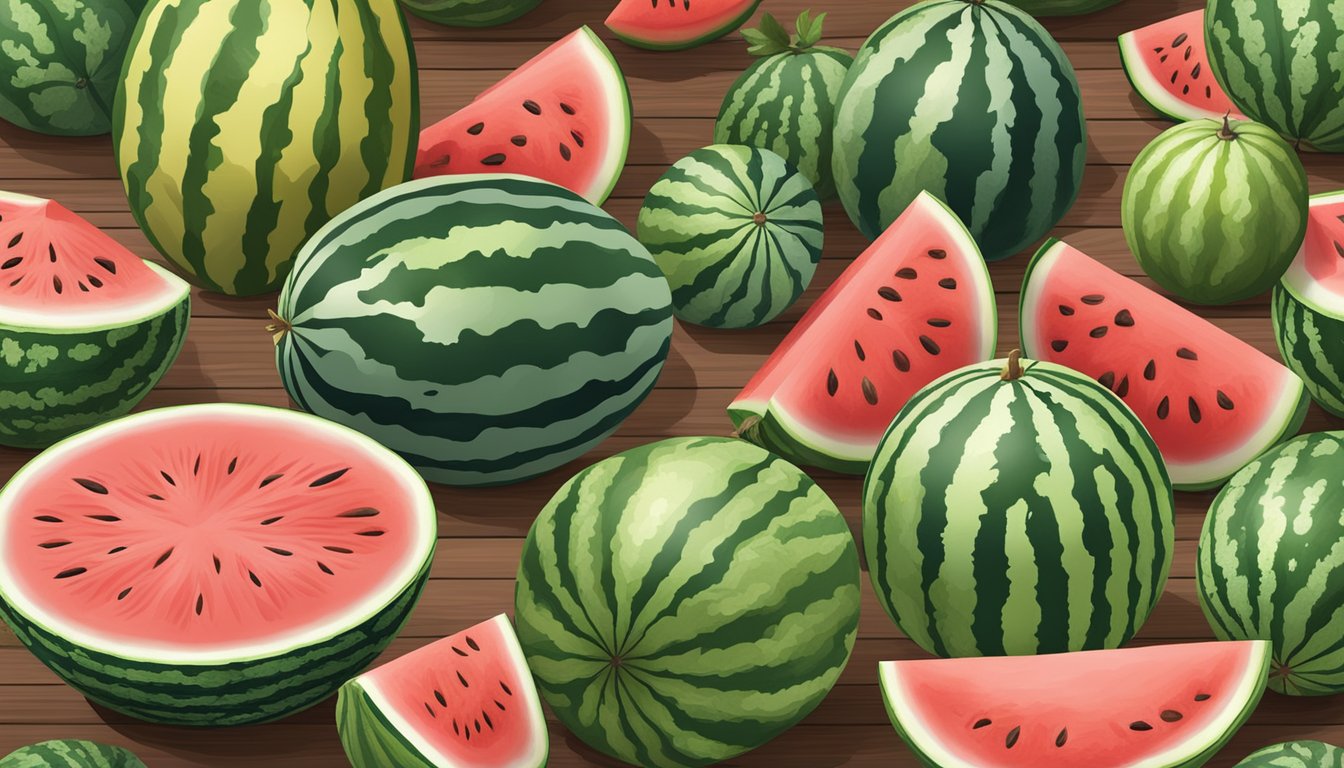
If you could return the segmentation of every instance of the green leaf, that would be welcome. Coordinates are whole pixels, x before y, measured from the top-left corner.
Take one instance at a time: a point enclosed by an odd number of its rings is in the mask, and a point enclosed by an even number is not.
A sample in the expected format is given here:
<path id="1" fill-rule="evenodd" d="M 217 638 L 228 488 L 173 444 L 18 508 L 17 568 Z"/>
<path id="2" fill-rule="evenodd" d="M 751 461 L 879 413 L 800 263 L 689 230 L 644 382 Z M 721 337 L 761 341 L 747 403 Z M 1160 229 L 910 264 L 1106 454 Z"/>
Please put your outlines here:
<path id="1" fill-rule="evenodd" d="M 792 42 L 788 33 L 778 21 L 768 12 L 762 15 L 758 28 L 754 31 L 771 44 L 761 47 L 770 49 L 768 53 L 759 53 L 750 50 L 754 55 L 771 55 L 789 50 Z"/>
<path id="2" fill-rule="evenodd" d="M 766 57 L 789 51 L 789 46 L 787 40 L 783 43 L 768 36 L 759 30 L 755 29 L 744 29 L 741 33 L 749 45 L 748 53 L 754 56 Z"/>
<path id="3" fill-rule="evenodd" d="M 806 25 L 802 22 L 809 13 L 805 11 L 799 19 L 799 38 L 798 43 L 799 47 L 805 49 L 816 45 L 822 39 L 822 28 L 826 13 L 821 13 L 807 21 Z"/>

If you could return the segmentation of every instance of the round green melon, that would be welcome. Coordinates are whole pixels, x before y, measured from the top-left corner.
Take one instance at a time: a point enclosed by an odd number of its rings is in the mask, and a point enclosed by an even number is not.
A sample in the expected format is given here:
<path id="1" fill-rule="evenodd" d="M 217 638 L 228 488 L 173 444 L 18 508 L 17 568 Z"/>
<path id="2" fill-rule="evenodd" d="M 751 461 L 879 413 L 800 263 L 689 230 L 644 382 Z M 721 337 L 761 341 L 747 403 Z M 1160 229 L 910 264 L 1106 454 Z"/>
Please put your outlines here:
<path id="1" fill-rule="evenodd" d="M 1161 596 L 1172 558 L 1174 538 L 1174 495 L 1158 449 L 1137 417 L 1116 396 L 1083 374 L 1052 363 L 1013 358 L 976 364 L 949 373 L 916 394 L 899 413 L 879 445 L 863 489 L 863 535 L 870 577 L 882 604 L 904 633 L 927 651 L 945 657 L 1034 654 L 1116 648 L 1136 634 Z"/>
<path id="2" fill-rule="evenodd" d="M 401 0 L 402 5 L 412 13 L 429 21 L 449 26 L 478 28 L 497 26 L 516 20 L 536 8 L 542 0 Z"/>
<path id="3" fill-rule="evenodd" d="M 124 748 L 81 739 L 47 741 L 22 747 L 0 759 L 0 768 L 145 768 L 145 764 L 135 755 Z"/>
<path id="4" fill-rule="evenodd" d="M 1163 288 L 1198 304 L 1225 304 L 1249 298 L 1272 288 L 1283 275 L 1304 240 L 1308 209 L 1307 174 L 1293 149 L 1268 127 L 1249 121 L 1196 120 L 1169 128 L 1148 144 L 1134 161 L 1124 185 L 1121 214 L 1126 240 L 1142 269 Z"/>
<path id="5" fill-rule="evenodd" d="M 586 468 L 565 484 L 542 511 L 526 538 L 518 574 L 515 613 L 519 638 L 542 695 L 561 722 L 589 746 L 631 764 L 667 768 L 710 765 L 759 747 L 796 723 L 815 708 L 837 680 L 854 647 L 860 608 L 859 560 L 851 532 L 833 502 L 804 473 L 782 459 L 746 442 L 714 437 L 668 439 L 621 453 Z"/>
<path id="6" fill-rule="evenodd" d="M 1268 687 L 1287 695 L 1324 695 L 1344 692 L 1344 518 L 1339 512 L 1344 505 L 1344 431 L 1305 434 L 1268 451 L 1233 476 L 1214 501 L 1205 520 L 1198 547 L 1197 583 L 1200 603 L 1215 635 L 1221 639 L 1263 639 L 1271 642 L 1274 654 Z"/>
<path id="7" fill-rule="evenodd" d="M 1318 741 L 1292 741 L 1269 746 L 1255 752 L 1236 764 L 1235 768 L 1344 768 L 1344 749 Z"/>
<path id="8" fill-rule="evenodd" d="M 1059 16 L 1072 16 L 1088 14 L 1116 5 L 1121 0 L 1005 0 L 1034 16 L 1044 17 Z"/>
<path id="9" fill-rule="evenodd" d="M 941 199 L 966 223 L 988 261 L 1010 257 L 1041 238 L 1065 215 L 1078 195 L 1085 163 L 1086 131 L 1079 89 L 1072 66 L 1052 37 L 1028 14 L 999 0 L 926 0 L 897 13 L 866 40 L 848 74 L 836 112 L 833 167 L 838 193 L 851 219 L 866 237 L 874 239 L 925 189 Z"/>
<path id="10" fill-rule="evenodd" d="M 674 312 L 683 321 L 716 328 L 756 327 L 775 318 L 797 300 L 810 282 L 821 255 L 824 233 L 822 208 L 810 181 L 775 152 L 743 146 L 715 145 L 695 151 L 673 164 L 651 188 L 638 215 L 638 235 L 666 276 L 671 287 Z"/>
<path id="11" fill-rule="evenodd" d="M 301 408 L 366 433 L 401 454 L 429 480 L 456 485 L 494 485 L 520 481 L 554 469 L 583 454 L 612 433 L 652 389 L 668 354 L 673 323 L 668 283 L 648 253 L 614 218 L 568 189 L 536 179 L 507 175 L 459 175 L 427 178 L 400 185 L 362 201 L 329 223 L 303 249 L 279 299 L 277 362 L 285 388 Z"/>

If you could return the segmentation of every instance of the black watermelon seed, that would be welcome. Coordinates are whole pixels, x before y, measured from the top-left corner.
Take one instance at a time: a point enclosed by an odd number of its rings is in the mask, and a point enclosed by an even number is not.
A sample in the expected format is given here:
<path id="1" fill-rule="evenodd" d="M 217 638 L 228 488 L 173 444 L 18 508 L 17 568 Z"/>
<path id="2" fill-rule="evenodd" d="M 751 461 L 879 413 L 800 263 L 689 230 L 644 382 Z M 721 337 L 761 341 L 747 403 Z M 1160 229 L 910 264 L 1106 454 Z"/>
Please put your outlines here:
<path id="1" fill-rule="evenodd" d="M 1150 360 L 1146 365 L 1143 372 L 1144 379 L 1151 381 L 1155 379 L 1156 369 L 1154 360 Z"/>
<path id="2" fill-rule="evenodd" d="M 939 286 L 945 289 L 954 290 L 957 286 L 956 280 L 952 278 L 945 278 L 938 282 Z"/>
<path id="3" fill-rule="evenodd" d="M 1082 297 L 1081 300 L 1084 304 L 1091 305 L 1100 305 L 1104 300 L 1104 296 L 1099 294 L 1090 294 Z"/>
<path id="4" fill-rule="evenodd" d="M 485 720 L 487 726 L 493 731 L 493 726 L 492 722 L 489 717 L 488 713 L 482 710 L 482 719 Z"/>
<path id="5" fill-rule="evenodd" d="M 132 587 L 127 587 L 121 591 L 118 595 L 117 599 L 120 601 L 125 599 L 132 591 Z"/>
<path id="6" fill-rule="evenodd" d="M 1067 305 L 1061 304 L 1058 307 L 1060 314 L 1064 316 L 1071 316 L 1075 314 L 1075 310 L 1071 307 Z"/>
<path id="7" fill-rule="evenodd" d="M 498 700 L 494 700 L 494 703 L 497 708 L 502 711 L 506 711 L 506 707 L 500 702 Z"/>
<path id="8" fill-rule="evenodd" d="M 971 727 L 974 729 L 979 729 L 991 725 L 993 721 L 983 718 L 976 721 L 976 723 Z"/>
<path id="9" fill-rule="evenodd" d="M 1067 729 L 1065 728 L 1060 731 L 1056 738 L 1055 743 L 1056 747 L 1061 748 L 1066 744 L 1068 737 Z"/>
<path id="10" fill-rule="evenodd" d="M 53 276 L 52 279 L 53 287 L 56 294 L 61 294 L 63 289 L 63 285 L 61 279 L 57 276 Z"/>
<path id="11" fill-rule="evenodd" d="M 542 115 L 542 110 L 539 104 L 531 100 L 525 100 L 522 105 L 525 110 L 534 115 Z"/>
<path id="12" fill-rule="evenodd" d="M 1014 726 L 1008 733 L 1005 739 L 1005 747 L 1011 749 L 1018 741 L 1020 734 L 1020 726 Z"/>
<path id="13" fill-rule="evenodd" d="M 468 653 L 455 646 L 452 646 L 452 650 L 458 655 L 462 657 L 468 656 Z"/>
<path id="14" fill-rule="evenodd" d="M 0 269 L 10 269 L 15 267 L 22 263 L 23 259 L 22 257 L 13 257 L 0 264 Z"/>
<path id="15" fill-rule="evenodd" d="M 522 147 L 526 146 L 527 142 L 527 137 L 523 135 L 516 135 L 518 136 L 513 136 L 510 140 L 515 146 Z"/>
<path id="16" fill-rule="evenodd" d="M 227 469 L 227 474 L 232 474 L 236 469 L 238 458 L 234 457 L 230 462 Z"/>
<path id="17" fill-rule="evenodd" d="M 1193 423 L 1199 423 L 1201 419 L 1201 413 L 1197 402 L 1193 396 L 1188 397 L 1188 405 L 1189 415 Z"/>
<path id="18" fill-rule="evenodd" d="M 513 696 L 511 690 L 504 681 L 500 681 L 499 684 L 504 693 L 509 696 Z"/>
<path id="19" fill-rule="evenodd" d="M 575 108 L 565 102 L 561 102 L 559 106 L 564 113 L 568 115 L 572 115 L 576 114 Z"/>
<path id="20" fill-rule="evenodd" d="M 927 336 L 921 335 L 919 338 L 920 343 L 927 352 L 932 355 L 938 355 L 941 350 L 938 344 L 933 340 Z"/>
<path id="21" fill-rule="evenodd" d="M 1193 361 L 1198 359 L 1197 354 L 1193 351 L 1184 347 L 1180 347 L 1176 353 L 1177 357 Z"/>
<path id="22" fill-rule="evenodd" d="M 442 693 L 438 690 L 434 690 L 434 695 L 440 706 L 445 707 L 447 704 L 446 699 Z"/>
<path id="23" fill-rule="evenodd" d="M 49 259 L 51 263 L 57 263 L 57 254 L 53 243 L 49 243 L 48 246 L 49 255 Z"/>
<path id="24" fill-rule="evenodd" d="M 71 542 L 67 540 L 55 540 L 53 541 L 44 542 L 37 545 L 41 548 L 46 549 L 53 549 L 69 545 Z"/>
<path id="25" fill-rule="evenodd" d="M 1093 338 L 1101 338 L 1105 336 L 1109 330 L 1109 326 L 1099 326 L 1094 328 L 1089 332 L 1089 336 Z"/>
<path id="26" fill-rule="evenodd" d="M 282 478 L 284 474 L 273 474 L 264 478 L 259 484 L 259 488 L 264 488 Z"/>
<path id="27" fill-rule="evenodd" d="M 1187 33 L 1182 32 L 1174 39 L 1170 47 L 1176 48 L 1181 46 L 1187 41 L 1188 37 Z"/>
<path id="28" fill-rule="evenodd" d="M 507 158 L 503 153 L 496 153 L 486 157 L 481 160 L 481 164 L 488 166 L 498 166 L 503 164 Z"/>
<path id="29" fill-rule="evenodd" d="M 165 480 L 169 485 L 174 486 L 176 485 L 175 481 L 172 476 L 165 471 L 161 470 L 160 474 Z"/>
<path id="30" fill-rule="evenodd" d="M 456 674 L 461 685 L 465 688 L 469 688 L 469 685 L 467 681 L 463 676 L 459 670 Z"/>
<path id="31" fill-rule="evenodd" d="M 156 568 L 160 566 L 170 558 L 173 553 L 173 548 L 169 548 L 160 555 L 155 562 L 152 568 Z"/>
<path id="32" fill-rule="evenodd" d="M 356 508 L 340 513 L 336 516 L 344 518 L 366 518 L 378 516 L 381 512 L 375 508 L 367 507 Z"/>
<path id="33" fill-rule="evenodd" d="M 1182 719 L 1183 715 L 1177 711 L 1168 709 L 1161 712 L 1160 716 L 1163 721 L 1168 722 L 1176 722 Z"/>
<path id="34" fill-rule="evenodd" d="M 1139 732 L 1152 730 L 1152 726 L 1148 723 L 1144 721 L 1135 721 L 1130 724 L 1129 728 L 1134 731 L 1139 731 Z"/>
<path id="35" fill-rule="evenodd" d="M 12 248 L 18 245 L 22 239 L 23 233 L 21 232 L 13 237 L 8 243 L 8 247 Z"/>
<path id="36" fill-rule="evenodd" d="M 221 573 L 222 564 L 218 556 L 212 555 L 214 569 L 217 574 Z"/>
<path id="37" fill-rule="evenodd" d="M 577 147 L 582 148 L 584 147 L 584 139 L 581 133 L 575 130 L 571 130 L 570 133 L 571 137 L 574 141 Z"/>
<path id="38" fill-rule="evenodd" d="M 1063 351 L 1068 347 L 1068 340 L 1053 340 L 1050 345 L 1053 350 L 1058 353 Z"/>
<path id="39" fill-rule="evenodd" d="M 834 396 L 838 390 L 838 379 L 833 369 L 831 369 L 828 373 L 826 388 L 827 386 L 827 391 L 830 396 Z"/>
<path id="40" fill-rule="evenodd" d="M 90 492 L 101 495 L 108 495 L 109 491 L 104 485 L 95 481 L 83 478 L 74 478 L 75 482 Z"/>
<path id="41" fill-rule="evenodd" d="M 425 701 L 424 706 L 429 714 L 436 719 L 437 716 L 431 706 Z"/>
<path id="42" fill-rule="evenodd" d="M 255 586 L 259 588 L 263 585 L 259 578 L 253 571 L 249 570 L 248 573 L 249 578 Z"/>
<path id="43" fill-rule="evenodd" d="M 116 264 L 112 260 L 101 257 L 96 257 L 94 262 L 111 274 L 116 274 Z"/>
<path id="44" fill-rule="evenodd" d="M 1208 694 L 1204 693 L 1194 695 L 1194 700 L 1198 702 L 1209 700 L 1212 697 Z"/>
<path id="45" fill-rule="evenodd" d="M 326 565 L 322 561 L 317 561 L 317 565 L 320 570 L 325 573 L 329 575 L 335 575 L 333 571 Z"/>
<path id="46" fill-rule="evenodd" d="M 1196 63 L 1191 72 L 1192 79 L 1198 79 L 1202 71 L 1202 63 Z"/>
<path id="47" fill-rule="evenodd" d="M 103 522 L 120 522 L 121 518 L 115 515 L 109 514 L 95 514 L 86 516 L 92 519 Z"/>
<path id="48" fill-rule="evenodd" d="M 474 651 L 478 652 L 481 650 L 479 645 L 469 635 L 465 639 L 468 646 Z"/>
<path id="49" fill-rule="evenodd" d="M 75 567 L 73 568 L 67 569 L 60 572 L 55 575 L 54 579 L 64 579 L 69 578 L 83 574 L 87 572 L 87 568 L 83 567 Z"/>
<path id="50" fill-rule="evenodd" d="M 62 519 L 58 517 L 50 515 L 41 515 L 34 517 L 34 520 L 42 522 L 53 523 L 63 523 Z"/>
<path id="51" fill-rule="evenodd" d="M 308 484 L 310 488 L 314 488 L 323 486 L 335 481 L 347 473 L 351 468 L 347 467 L 322 476 Z"/>
<path id="52" fill-rule="evenodd" d="M 1169 414 L 1169 398 L 1165 395 L 1158 405 L 1156 410 L 1156 414 L 1159 419 L 1166 419 Z"/>
<path id="53" fill-rule="evenodd" d="M 895 276 L 902 279 L 913 279 L 917 278 L 917 270 L 907 267 L 896 272 Z"/>
<path id="54" fill-rule="evenodd" d="M 344 547 L 329 545 L 322 547 L 328 551 L 343 554 L 353 554 L 353 550 Z"/>
<path id="55" fill-rule="evenodd" d="M 199 473 L 201 462 L 201 455 L 198 454 L 195 460 L 193 470 L 193 475 L 198 475 Z"/>
<path id="56" fill-rule="evenodd" d="M 883 287 L 878 290 L 878 295 L 885 300 L 893 302 L 898 302 L 903 299 L 895 289 L 888 287 Z"/>
<path id="57" fill-rule="evenodd" d="M 932 327 L 940 328 L 944 328 L 948 327 L 952 324 L 950 320 L 939 318 L 930 318 L 926 323 Z"/>
<path id="58" fill-rule="evenodd" d="M 106 553 L 109 555 L 116 554 L 126 550 L 127 548 L 124 546 L 118 546 L 111 549 Z"/>
<path id="59" fill-rule="evenodd" d="M 485 127 L 483 122 L 481 122 L 468 127 L 467 132 L 471 135 L 477 135 L 481 134 Z"/>
<path id="60" fill-rule="evenodd" d="M 910 361 L 907 355 L 900 350 L 894 350 L 892 354 L 894 364 L 899 371 L 904 372 L 908 372 L 910 369 Z"/>
<path id="61" fill-rule="evenodd" d="M 1121 380 L 1115 391 L 1116 395 L 1123 398 L 1128 394 L 1128 378 L 1126 374 Z"/>
<path id="62" fill-rule="evenodd" d="M 197 616 L 201 615 L 203 611 L 203 595 L 198 593 L 198 597 L 195 606 L 195 612 Z"/>
<path id="63" fill-rule="evenodd" d="M 82 281 L 77 281 L 77 285 L 80 291 L 86 293 L 90 291 L 89 287 Z"/>
<path id="64" fill-rule="evenodd" d="M 867 377 L 863 377 L 861 383 L 861 387 L 865 400 L 871 405 L 876 405 L 878 402 L 878 394 L 875 386 Z"/>
<path id="65" fill-rule="evenodd" d="M 867 314 L 872 318 L 879 321 L 883 320 L 883 315 L 876 309 L 871 307 L 867 309 Z"/>
<path id="66" fill-rule="evenodd" d="M 289 557 L 293 555 L 293 552 L 279 548 L 271 546 L 265 546 L 264 548 L 273 553 L 285 557 Z"/>
<path id="67" fill-rule="evenodd" d="M 564 143 L 560 143 L 559 148 L 559 152 L 563 160 L 568 161 L 571 159 L 571 151 L 569 147 Z"/>
<path id="68" fill-rule="evenodd" d="M 855 340 L 854 342 L 854 346 L 856 354 L 859 360 L 862 361 L 866 359 L 865 353 L 859 341 Z"/>
<path id="69" fill-rule="evenodd" d="M 1221 408 L 1225 410 L 1233 410 L 1234 406 L 1233 402 L 1222 390 L 1218 390 L 1216 394 L 1216 401 Z"/>
<path id="70" fill-rule="evenodd" d="M 274 516 L 261 521 L 260 525 L 267 526 L 275 523 L 284 518 L 282 516 Z"/>
<path id="71" fill-rule="evenodd" d="M 356 535 L 366 537 L 380 537 L 384 535 L 386 531 L 379 529 L 371 529 L 369 530 L 357 532 Z"/>
<path id="72" fill-rule="evenodd" d="M 99 288 L 103 287 L 102 281 L 97 277 L 89 273 L 86 277 L 89 283 L 95 288 Z"/>
<path id="73" fill-rule="evenodd" d="M 947 254 L 945 250 L 941 249 L 932 249 L 928 251 L 928 255 L 932 258 L 936 260 L 941 260 L 946 258 Z"/>
<path id="74" fill-rule="evenodd" d="M 148 498 L 158 501 L 165 501 L 164 497 L 158 494 L 148 494 Z"/>
<path id="75" fill-rule="evenodd" d="M 1114 372 L 1106 371 L 1097 379 L 1100 384 L 1108 389 L 1112 389 L 1114 384 L 1115 378 Z"/>
<path id="76" fill-rule="evenodd" d="M 1114 322 L 1117 326 L 1124 327 L 1131 327 L 1135 324 L 1132 315 L 1129 310 L 1125 309 L 1119 312 L 1115 315 Z"/>

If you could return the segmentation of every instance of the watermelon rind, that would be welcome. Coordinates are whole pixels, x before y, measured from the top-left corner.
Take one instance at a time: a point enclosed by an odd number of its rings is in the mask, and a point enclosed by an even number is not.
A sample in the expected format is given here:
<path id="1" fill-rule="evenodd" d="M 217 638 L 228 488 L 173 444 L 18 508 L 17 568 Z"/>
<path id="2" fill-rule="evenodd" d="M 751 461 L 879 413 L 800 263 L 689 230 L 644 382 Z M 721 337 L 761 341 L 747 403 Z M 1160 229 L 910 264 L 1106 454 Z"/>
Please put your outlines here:
<path id="1" fill-rule="evenodd" d="M 1300 740 L 1275 744 L 1256 751 L 1236 764 L 1233 768 L 1344 768 L 1344 749 L 1323 742 L 1311 740 Z"/>
<path id="2" fill-rule="evenodd" d="M 762 0 L 753 0 L 739 15 L 719 26 L 696 37 L 685 39 L 677 39 L 670 36 L 662 40 L 640 35 L 613 25 L 609 19 L 606 24 L 609 30 L 624 42 L 632 46 L 654 51 L 676 51 L 694 48 L 719 38 L 742 26 L 755 12 Z"/>
<path id="3" fill-rule="evenodd" d="M 437 538 L 437 512 L 428 488 L 410 466 L 364 435 L 339 425 L 298 412 L 262 406 L 238 404 L 197 404 L 156 409 L 130 416 L 84 431 L 56 444 L 19 469 L 0 492 L 0 520 L 11 513 L 9 506 L 25 484 L 53 468 L 60 468 L 66 455 L 108 438 L 162 422 L 190 419 L 193 413 L 236 415 L 239 419 L 281 421 L 286 428 L 326 434 L 401 478 L 413 513 L 406 517 L 419 526 L 411 538 L 420 543 L 420 554 L 406 559 L 381 589 L 349 608 L 344 620 L 226 650 L 173 647 L 171 643 L 135 644 L 102 638 L 44 609 L 13 589 L 15 563 L 0 562 L 0 615 L 23 645 L 56 674 L 94 702 L 123 713 L 150 722 L 199 726 L 223 726 L 276 720 L 318 703 L 377 657 L 403 625 L 427 581 Z M 6 530 L 0 525 L 0 550 L 4 549 Z"/>
<path id="4" fill-rule="evenodd" d="M 0 759 L 0 768 L 146 768 L 145 764 L 135 755 L 125 748 L 81 739 L 63 739 L 46 741 L 22 747 Z"/>
<path id="5" fill-rule="evenodd" d="M 400 0 L 401 4 L 414 15 L 441 25 L 472 28 L 481 28 L 497 26 L 517 20 L 540 5 L 541 0 Z"/>
<path id="6" fill-rule="evenodd" d="M 601 205 L 608 199 L 619 179 L 627 159 L 633 123 L 631 98 L 622 68 L 610 49 L 587 25 L 580 28 L 593 51 L 590 57 L 594 62 L 593 73 L 600 81 L 602 91 L 607 94 L 606 102 L 611 109 L 611 119 L 608 124 L 607 135 L 614 138 L 608 143 L 606 156 L 597 177 L 599 181 L 593 187 L 578 192 L 595 205 Z"/>

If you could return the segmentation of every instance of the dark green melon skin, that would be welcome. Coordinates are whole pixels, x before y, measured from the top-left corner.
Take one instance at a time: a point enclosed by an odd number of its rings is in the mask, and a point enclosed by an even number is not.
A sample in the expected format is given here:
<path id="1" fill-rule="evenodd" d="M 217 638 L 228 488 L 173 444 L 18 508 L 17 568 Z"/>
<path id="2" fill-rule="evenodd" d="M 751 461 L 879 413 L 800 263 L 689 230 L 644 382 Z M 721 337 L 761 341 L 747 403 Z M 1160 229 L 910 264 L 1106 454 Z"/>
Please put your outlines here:
<path id="1" fill-rule="evenodd" d="M 1269 746 L 1255 752 L 1236 764 L 1235 768 L 1344 768 L 1344 749 L 1318 741 L 1292 741 Z"/>
<path id="2" fill-rule="evenodd" d="M 0 768 L 146 768 L 145 764 L 134 754 L 122 747 L 80 739 L 62 739 L 46 741 L 22 747 L 0 759 Z"/>
<path id="3" fill-rule="evenodd" d="M 1317 311 L 1293 294 L 1291 290 L 1282 283 L 1275 287 L 1273 294 L 1272 315 L 1276 342 L 1284 363 L 1302 379 L 1313 399 L 1325 410 L 1336 416 L 1344 417 L 1344 348 L 1344 321 Z"/>
<path id="4" fill-rule="evenodd" d="M 1005 0 L 1010 3 L 1035 16 L 1043 17 L 1060 16 L 1072 16 L 1088 14 L 1102 10 L 1117 4 L 1121 0 Z"/>

